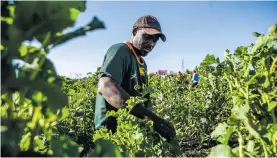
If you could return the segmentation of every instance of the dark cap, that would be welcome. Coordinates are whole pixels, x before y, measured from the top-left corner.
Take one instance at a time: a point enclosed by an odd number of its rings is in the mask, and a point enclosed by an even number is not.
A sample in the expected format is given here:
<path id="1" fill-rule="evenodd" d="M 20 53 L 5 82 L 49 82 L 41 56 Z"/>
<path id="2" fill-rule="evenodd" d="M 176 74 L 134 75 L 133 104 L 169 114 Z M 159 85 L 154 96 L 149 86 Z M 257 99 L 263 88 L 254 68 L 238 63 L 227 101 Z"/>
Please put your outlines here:
<path id="1" fill-rule="evenodd" d="M 133 27 L 134 28 L 142 28 L 146 33 L 151 35 L 158 34 L 159 34 L 161 39 L 165 42 L 166 41 L 166 37 L 162 32 L 160 24 L 157 19 L 157 18 L 151 15 L 146 15 L 141 17 L 135 22 L 135 23 Z"/>

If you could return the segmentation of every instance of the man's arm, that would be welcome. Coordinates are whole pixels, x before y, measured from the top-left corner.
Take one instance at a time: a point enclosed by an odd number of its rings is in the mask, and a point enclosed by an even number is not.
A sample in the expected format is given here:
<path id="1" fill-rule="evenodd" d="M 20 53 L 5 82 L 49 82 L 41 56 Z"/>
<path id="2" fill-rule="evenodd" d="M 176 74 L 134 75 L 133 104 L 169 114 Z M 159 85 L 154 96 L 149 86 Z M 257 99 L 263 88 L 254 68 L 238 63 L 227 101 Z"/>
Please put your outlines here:
<path id="1" fill-rule="evenodd" d="M 114 81 L 111 78 L 107 77 L 101 77 L 99 81 L 99 88 L 98 90 L 100 94 L 102 94 L 106 101 L 111 105 L 118 109 L 123 108 L 128 104 L 124 103 L 130 98 L 130 95 L 126 92 Z M 176 133 L 174 128 L 172 124 L 171 124 L 166 120 L 161 118 L 153 113 L 149 110 L 142 104 L 138 104 L 133 107 L 133 108 L 130 113 L 135 116 L 142 119 L 149 119 L 153 121 L 154 123 L 154 129 L 164 137 L 168 140 L 169 140 L 176 136 Z"/>
<path id="2" fill-rule="evenodd" d="M 118 109 L 123 108 L 128 105 L 126 103 L 126 102 L 130 97 L 130 96 L 125 90 L 109 77 L 101 77 L 99 81 L 99 84 L 98 91 L 105 99 L 109 104 Z M 141 104 L 138 104 L 132 109 L 131 114 L 143 119 L 147 117 L 148 118 L 154 121 L 154 120 L 159 118 L 159 117 L 146 108 Z"/>
<path id="3" fill-rule="evenodd" d="M 111 78 L 107 77 L 101 77 L 99 80 L 99 84 L 98 91 L 105 99 L 109 104 L 118 109 L 123 108 L 128 104 L 124 103 L 130 98 L 129 94 L 123 90 L 124 89 L 120 86 L 114 81 Z"/>

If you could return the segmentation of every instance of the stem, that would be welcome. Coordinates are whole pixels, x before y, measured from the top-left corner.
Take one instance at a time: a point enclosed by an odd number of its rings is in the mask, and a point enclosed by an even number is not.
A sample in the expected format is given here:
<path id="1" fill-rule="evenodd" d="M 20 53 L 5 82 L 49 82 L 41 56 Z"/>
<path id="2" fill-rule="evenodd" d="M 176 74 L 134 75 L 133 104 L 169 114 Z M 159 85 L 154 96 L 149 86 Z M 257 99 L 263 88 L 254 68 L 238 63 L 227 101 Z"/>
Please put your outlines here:
<path id="1" fill-rule="evenodd" d="M 33 141 L 34 137 L 34 130 L 35 130 L 37 125 L 35 120 L 35 124 L 33 128 L 31 126 L 30 130 L 31 128 L 30 134 L 31 132 L 30 140 L 30 144 L 28 148 L 29 151 L 29 149 L 33 150 L 34 144 L 34 139 Z M 32 123 L 34 120 L 34 116 L 36 116 L 37 110 L 36 109 L 38 108 L 33 108 L 33 112 L 31 118 L 32 118 L 31 121 Z"/>
<path id="2" fill-rule="evenodd" d="M 34 69 L 34 73 L 33 71 L 30 77 L 30 80 L 34 80 L 39 72 L 41 67 L 42 67 L 46 59 L 46 57 L 44 56 L 42 56 L 39 62 L 38 67 L 35 71 Z M 45 50 L 46 46 L 47 45 L 49 40 L 51 36 L 51 34 L 49 31 L 44 39 L 44 41 L 43 41 L 41 49 L 45 48 L 43 49 Z M 47 51 L 46 54 L 48 53 L 48 50 L 46 50 Z"/>
<path id="3" fill-rule="evenodd" d="M 276 148 L 277 139 L 276 136 L 277 138 L 277 132 L 274 133 L 275 138 L 274 137 L 273 140 L 273 152 L 276 153 L 277 156 L 277 146 Z M 276 140 L 275 142 L 274 138 L 275 139 L 276 139 Z"/>
<path id="4" fill-rule="evenodd" d="M 34 80 L 35 79 L 37 75 L 40 70 L 40 69 L 44 63 L 46 58 L 45 56 L 42 56 L 40 62 L 39 60 L 39 65 L 37 69 L 34 71 L 32 73 L 30 77 L 30 80 Z"/>
<path id="5" fill-rule="evenodd" d="M 265 144 L 263 140 L 261 139 L 260 139 L 262 144 L 265 155 L 265 158 L 269 157 L 268 156 Z"/>
<path id="6" fill-rule="evenodd" d="M 239 140 L 238 138 L 239 144 L 239 154 L 241 158 L 245 157 L 243 155 L 243 139 L 241 134 L 238 130 L 237 132 L 239 136 Z"/>
<path id="7" fill-rule="evenodd" d="M 276 124 L 277 123 L 275 114 L 274 110 L 276 109 L 272 109 L 271 112 L 271 116 L 273 120 L 273 123 Z"/>
<path id="8" fill-rule="evenodd" d="M 264 153 L 265 153 L 265 157 L 269 157 L 268 156 L 265 143 L 264 142 L 263 137 L 261 137 L 259 133 L 252 127 L 251 121 L 248 120 L 248 122 L 245 122 L 246 125 L 248 129 L 248 132 L 249 130 L 251 134 L 252 132 L 252 134 L 255 138 L 260 140 L 263 147 Z"/>
<path id="9" fill-rule="evenodd" d="M 276 68 L 274 68 L 274 66 L 277 62 L 277 56 L 275 59 L 274 57 L 272 64 L 270 68 L 270 73 L 269 71 L 270 74 L 274 73 Z"/>
<path id="10" fill-rule="evenodd" d="M 86 108 L 84 104 L 84 110 L 83 121 L 83 125 L 84 129 L 83 129 L 85 134 L 87 134 L 86 129 L 85 122 L 86 124 Z"/>
<path id="11" fill-rule="evenodd" d="M 246 151 L 245 150 L 245 154 L 252 158 L 254 158 L 254 156 L 250 153 Z"/>

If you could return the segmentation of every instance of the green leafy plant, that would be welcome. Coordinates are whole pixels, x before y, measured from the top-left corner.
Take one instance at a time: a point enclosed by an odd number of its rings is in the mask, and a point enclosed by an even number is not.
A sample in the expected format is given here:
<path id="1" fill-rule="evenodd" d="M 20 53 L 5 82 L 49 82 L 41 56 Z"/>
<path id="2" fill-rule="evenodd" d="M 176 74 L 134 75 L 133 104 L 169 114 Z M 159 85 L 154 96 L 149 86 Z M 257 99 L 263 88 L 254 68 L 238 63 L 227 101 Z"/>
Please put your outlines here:
<path id="1" fill-rule="evenodd" d="M 240 46 L 235 50 L 234 54 L 230 54 L 229 51 L 226 51 L 225 58 L 226 71 L 224 73 L 224 78 L 228 83 L 230 92 L 228 96 L 232 98 L 233 106 L 231 111 L 231 115 L 228 119 L 227 123 L 220 123 L 212 133 L 212 137 L 216 138 L 223 145 L 219 145 L 213 148 L 210 156 L 219 155 L 214 152 L 221 150 L 218 154 L 243 157 L 247 156 L 254 157 L 259 156 L 266 157 L 277 156 L 276 148 L 277 122 L 276 123 L 277 103 L 277 90 L 276 85 L 277 75 L 276 70 L 277 54 L 274 48 L 277 39 L 276 32 L 277 32 L 276 28 L 277 24 L 275 24 L 269 28 L 269 34 L 260 34 L 255 44 L 253 44 L 248 47 Z M 233 137 L 237 138 L 239 145 L 231 149 L 228 145 L 228 141 Z"/>
<path id="2" fill-rule="evenodd" d="M 54 134 L 57 129 L 56 126 L 58 121 L 61 121 L 68 116 L 68 111 L 65 107 L 68 103 L 68 97 L 61 90 L 61 79 L 57 74 L 51 61 L 46 56 L 52 48 L 77 37 L 84 35 L 86 32 L 100 28 L 104 28 L 104 24 L 95 17 L 89 24 L 69 33 L 65 34 L 62 32 L 66 29 L 73 26 L 78 15 L 85 10 L 86 5 L 85 1 L 72 2 L 58 1 L 29 1 L 1 1 L 1 33 L 1 64 L 2 68 L 1 75 L 1 142 L 2 156 L 25 156 L 40 155 L 63 156 L 78 156 L 80 151 L 80 146 L 66 135 L 61 135 L 55 138 Z M 32 41 L 36 39 L 40 46 L 25 45 L 27 41 Z M 20 67 L 12 65 L 15 59 L 21 61 L 25 64 Z"/>
<path id="3" fill-rule="evenodd" d="M 169 75 L 164 78 L 160 76 L 156 75 L 151 76 L 150 81 L 150 86 L 154 89 L 154 93 L 151 94 L 151 99 L 154 105 L 153 111 L 159 115 L 169 120 L 174 124 L 177 134 L 177 139 L 182 150 L 184 156 L 200 156 L 202 157 L 207 155 L 211 147 L 217 143 L 211 139 L 210 134 L 219 122 L 227 120 L 227 118 L 230 114 L 231 105 L 230 100 L 225 96 L 227 92 L 224 82 L 218 77 L 219 73 L 217 69 L 218 66 L 213 68 L 206 68 L 211 64 L 207 64 L 199 67 L 200 77 L 200 84 L 198 88 L 191 88 L 191 86 L 184 83 L 180 82 L 178 77 Z M 209 58 L 205 58 L 202 63 L 208 63 Z M 188 87 L 186 88 L 180 88 L 182 87 Z"/>
<path id="4" fill-rule="evenodd" d="M 94 121 L 94 109 L 95 99 L 97 91 L 97 84 L 96 73 L 90 76 L 82 79 L 72 79 L 63 77 L 62 91 L 68 95 L 69 99 L 69 103 L 66 107 L 68 114 L 67 118 L 58 122 L 57 127 L 58 131 L 57 134 L 65 134 L 70 136 L 80 145 L 85 149 L 80 156 L 84 156 L 88 154 L 90 150 L 95 146 L 90 136 L 94 133 L 94 126 L 92 122 Z"/>
<path id="5" fill-rule="evenodd" d="M 108 112 L 107 115 L 109 117 L 116 117 L 118 125 L 115 133 L 113 134 L 105 128 L 96 131 L 96 132 L 93 136 L 93 141 L 100 140 L 109 140 L 118 146 L 119 149 L 122 154 L 129 157 L 156 156 L 175 156 L 179 153 L 178 146 L 179 146 L 175 139 L 170 142 L 166 142 L 159 134 L 154 131 L 153 126 L 153 122 L 151 121 L 146 122 L 145 120 L 141 120 L 130 114 L 130 110 L 137 104 L 145 101 L 146 100 L 138 97 L 131 97 L 127 102 L 128 106 L 126 108 L 120 109 L 117 112 L 113 111 Z"/>

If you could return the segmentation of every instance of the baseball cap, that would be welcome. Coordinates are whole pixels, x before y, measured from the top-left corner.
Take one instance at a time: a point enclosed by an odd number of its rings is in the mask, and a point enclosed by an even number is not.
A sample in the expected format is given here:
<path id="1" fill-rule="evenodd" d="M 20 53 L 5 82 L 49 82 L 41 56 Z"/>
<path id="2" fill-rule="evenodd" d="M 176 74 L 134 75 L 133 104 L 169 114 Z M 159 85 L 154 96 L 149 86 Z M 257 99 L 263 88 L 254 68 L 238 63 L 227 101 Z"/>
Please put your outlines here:
<path id="1" fill-rule="evenodd" d="M 166 37 L 162 32 L 160 24 L 155 16 L 150 15 L 146 15 L 141 17 L 135 22 L 135 23 L 133 27 L 134 28 L 139 28 L 143 29 L 146 33 L 151 35 L 158 34 L 160 35 L 160 37 L 164 43 L 166 41 Z"/>

